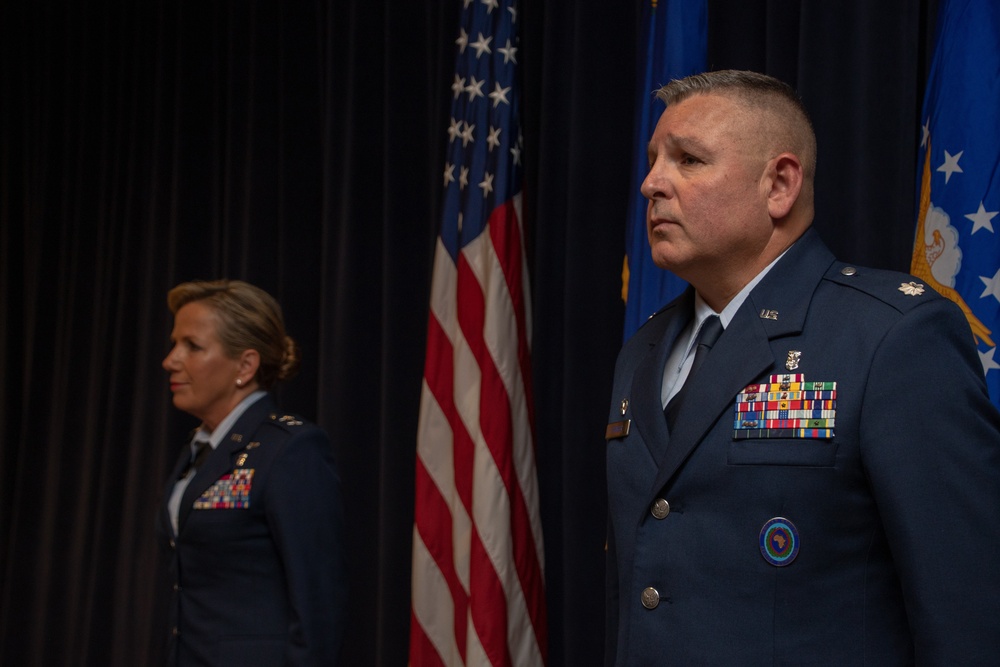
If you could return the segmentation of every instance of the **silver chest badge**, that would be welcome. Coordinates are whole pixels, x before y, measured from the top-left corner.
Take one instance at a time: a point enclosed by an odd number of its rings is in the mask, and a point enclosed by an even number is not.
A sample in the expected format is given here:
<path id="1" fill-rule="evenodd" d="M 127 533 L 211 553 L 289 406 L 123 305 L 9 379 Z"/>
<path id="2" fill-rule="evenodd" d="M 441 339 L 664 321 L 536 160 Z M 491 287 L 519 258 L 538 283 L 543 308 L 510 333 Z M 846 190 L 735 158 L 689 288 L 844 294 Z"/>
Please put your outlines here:
<path id="1" fill-rule="evenodd" d="M 801 358 L 801 351 L 794 350 L 790 350 L 787 354 L 785 365 L 786 369 L 790 371 L 798 369 Z"/>

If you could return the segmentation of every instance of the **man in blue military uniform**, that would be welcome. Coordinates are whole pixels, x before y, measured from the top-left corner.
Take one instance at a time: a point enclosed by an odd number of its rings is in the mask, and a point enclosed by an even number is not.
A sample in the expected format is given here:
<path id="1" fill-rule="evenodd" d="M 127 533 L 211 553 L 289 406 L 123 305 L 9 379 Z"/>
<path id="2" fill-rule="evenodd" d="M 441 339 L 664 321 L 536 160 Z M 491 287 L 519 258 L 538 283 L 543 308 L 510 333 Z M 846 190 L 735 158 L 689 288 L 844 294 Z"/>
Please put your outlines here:
<path id="1" fill-rule="evenodd" d="M 688 281 L 692 287 L 649 320 L 626 344 L 618 358 L 607 429 L 609 511 L 607 663 L 621 665 L 828 665 L 997 664 L 1000 656 L 1000 418 L 988 398 L 970 328 L 959 309 L 911 276 L 838 263 L 812 228 L 815 133 L 794 91 L 774 78 L 725 70 L 671 82 L 657 94 L 668 104 L 649 143 L 650 171 L 641 188 L 648 203 L 647 226 L 653 261 Z"/>

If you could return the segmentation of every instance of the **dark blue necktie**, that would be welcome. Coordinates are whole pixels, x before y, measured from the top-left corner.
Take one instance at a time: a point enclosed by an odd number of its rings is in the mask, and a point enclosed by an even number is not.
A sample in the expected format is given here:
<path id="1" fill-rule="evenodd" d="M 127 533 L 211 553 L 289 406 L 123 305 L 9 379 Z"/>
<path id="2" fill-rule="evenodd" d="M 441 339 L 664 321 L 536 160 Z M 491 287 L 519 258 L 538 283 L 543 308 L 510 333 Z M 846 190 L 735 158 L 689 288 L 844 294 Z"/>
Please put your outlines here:
<path id="1" fill-rule="evenodd" d="M 192 469 L 196 469 L 204 462 L 211 450 L 210 442 L 200 440 L 195 442 L 195 451 L 188 464 L 179 475 L 178 479 L 184 479 Z"/>
<path id="2" fill-rule="evenodd" d="M 697 335 L 695 355 L 690 370 L 684 383 L 681 388 L 670 400 L 664 410 L 669 429 L 673 430 L 686 389 L 691 385 L 691 381 L 705 360 L 710 350 L 724 330 L 720 318 L 715 315 L 707 317 Z"/>

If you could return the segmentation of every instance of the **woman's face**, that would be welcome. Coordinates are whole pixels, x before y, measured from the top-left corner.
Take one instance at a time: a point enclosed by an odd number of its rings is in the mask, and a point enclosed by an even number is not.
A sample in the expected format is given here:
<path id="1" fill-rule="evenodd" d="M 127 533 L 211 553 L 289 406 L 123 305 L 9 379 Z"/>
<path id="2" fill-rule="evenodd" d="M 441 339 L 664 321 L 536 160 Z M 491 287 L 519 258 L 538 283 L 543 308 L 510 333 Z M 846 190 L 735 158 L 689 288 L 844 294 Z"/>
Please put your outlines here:
<path id="1" fill-rule="evenodd" d="M 240 359 L 228 356 L 217 334 L 218 318 L 212 309 L 200 301 L 193 301 L 183 306 L 176 312 L 174 326 L 171 336 L 173 346 L 161 365 L 169 374 L 169 380 L 175 407 L 201 419 L 206 427 L 213 430 L 238 403 L 242 397 L 236 382 L 240 372 Z"/>

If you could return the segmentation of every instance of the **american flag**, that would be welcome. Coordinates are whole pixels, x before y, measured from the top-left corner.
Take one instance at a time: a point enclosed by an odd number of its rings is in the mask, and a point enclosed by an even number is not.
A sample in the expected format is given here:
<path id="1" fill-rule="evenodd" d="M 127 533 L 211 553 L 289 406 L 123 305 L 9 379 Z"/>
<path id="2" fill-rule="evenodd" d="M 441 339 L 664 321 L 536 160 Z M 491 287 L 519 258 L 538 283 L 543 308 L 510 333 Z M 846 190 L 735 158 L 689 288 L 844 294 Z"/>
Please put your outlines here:
<path id="1" fill-rule="evenodd" d="M 522 140 L 518 117 L 518 18 L 515 3 L 498 0 L 463 0 L 448 138 L 448 157 L 443 172 L 445 195 L 442 225 L 435 252 L 425 368 L 417 443 L 415 517 L 413 549 L 410 661 L 411 665 L 543 665 L 547 656 L 543 550 L 535 460 L 530 364 L 529 290 L 521 227 Z"/>

